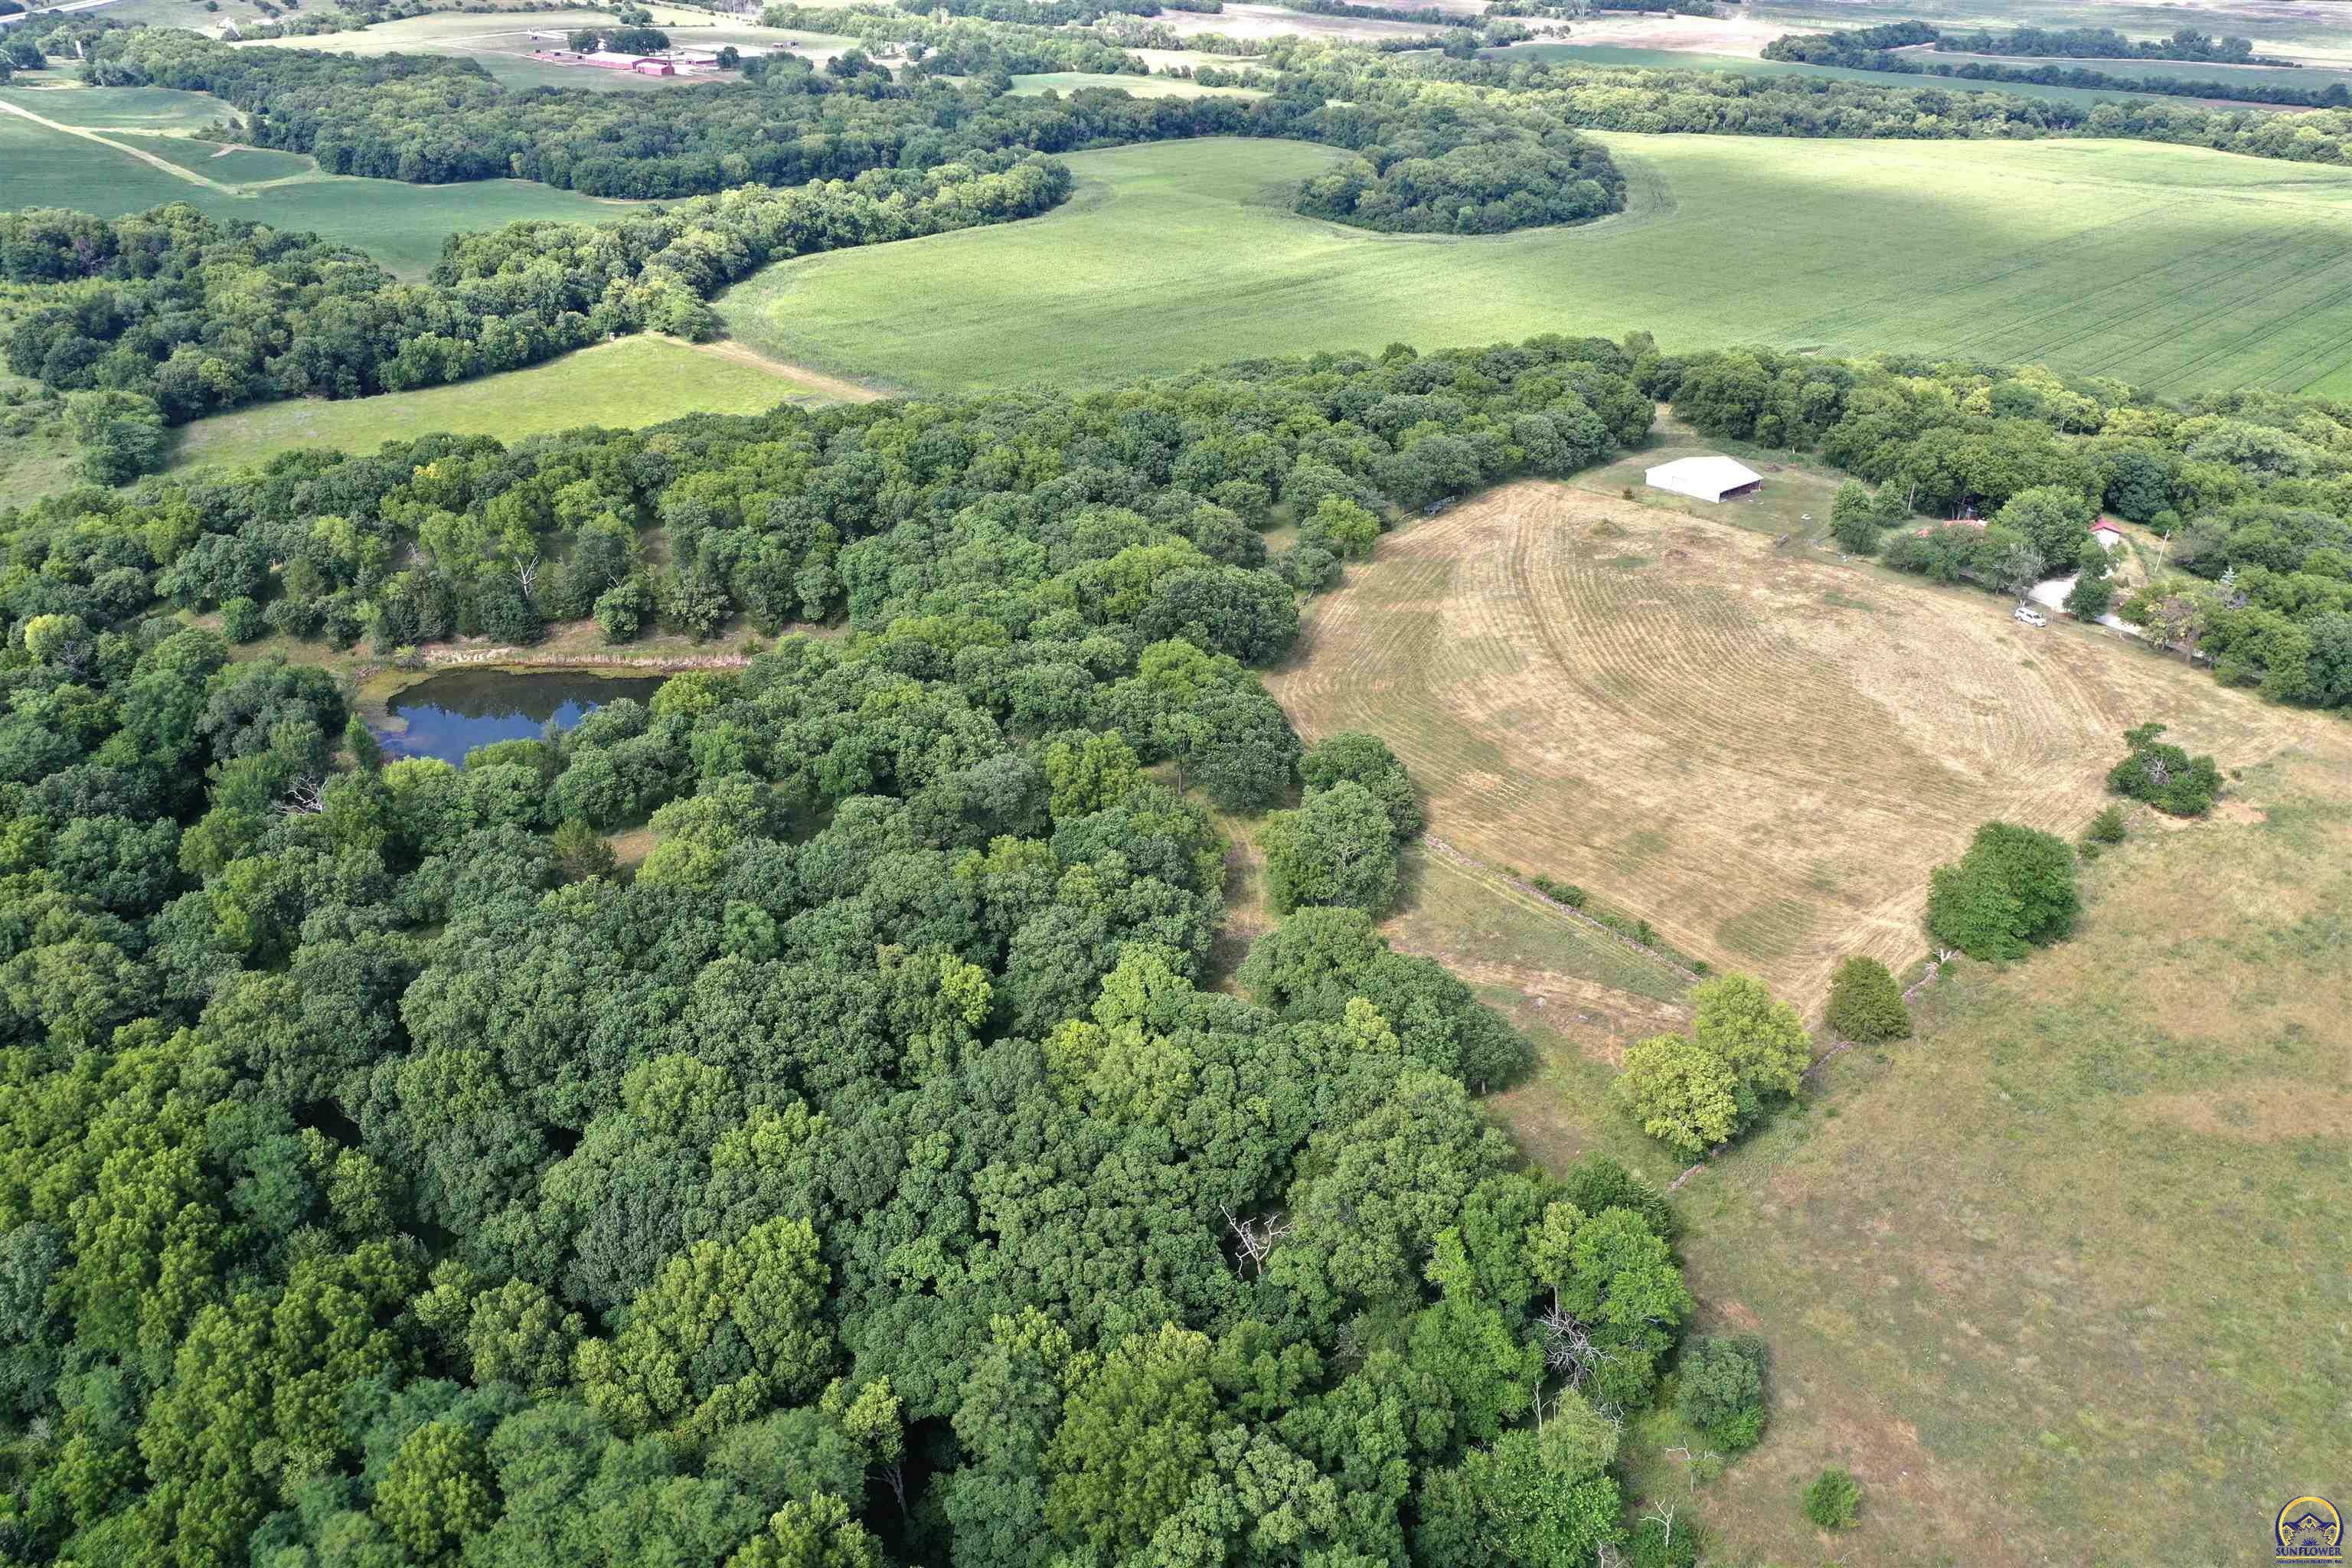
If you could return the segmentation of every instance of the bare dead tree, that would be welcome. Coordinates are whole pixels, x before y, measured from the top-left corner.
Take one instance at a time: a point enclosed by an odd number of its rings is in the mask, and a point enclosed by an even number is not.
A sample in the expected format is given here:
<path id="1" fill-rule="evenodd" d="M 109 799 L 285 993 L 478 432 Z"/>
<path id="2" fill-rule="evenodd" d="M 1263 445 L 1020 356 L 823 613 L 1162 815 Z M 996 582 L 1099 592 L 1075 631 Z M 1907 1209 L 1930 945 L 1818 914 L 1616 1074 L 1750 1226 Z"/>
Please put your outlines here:
<path id="1" fill-rule="evenodd" d="M 1609 1352 L 1594 1343 L 1588 1330 L 1560 1308 L 1556 1302 L 1537 1322 L 1542 1332 L 1545 1360 L 1549 1370 L 1564 1374 L 1569 1387 L 1579 1388 L 1600 1366 L 1610 1359 Z"/>
<path id="2" fill-rule="evenodd" d="M 1262 1272 L 1267 1258 L 1278 1241 L 1296 1227 L 1277 1214 L 1253 1220 L 1238 1217 L 1227 1207 L 1223 1212 L 1237 1251 L 1235 1265 L 1238 1273 L 1246 1262 L 1254 1273 Z"/>
<path id="3" fill-rule="evenodd" d="M 1654 1521 L 1661 1524 L 1664 1536 L 1663 1545 L 1670 1548 L 1676 1510 L 1675 1507 L 1661 1502 L 1654 1507 L 1651 1512 L 1643 1516 L 1645 1521 Z"/>
<path id="4" fill-rule="evenodd" d="M 294 782 L 285 795 L 276 804 L 275 810 L 280 816 L 301 815 L 317 815 L 323 812 L 323 780 L 306 777 Z"/>

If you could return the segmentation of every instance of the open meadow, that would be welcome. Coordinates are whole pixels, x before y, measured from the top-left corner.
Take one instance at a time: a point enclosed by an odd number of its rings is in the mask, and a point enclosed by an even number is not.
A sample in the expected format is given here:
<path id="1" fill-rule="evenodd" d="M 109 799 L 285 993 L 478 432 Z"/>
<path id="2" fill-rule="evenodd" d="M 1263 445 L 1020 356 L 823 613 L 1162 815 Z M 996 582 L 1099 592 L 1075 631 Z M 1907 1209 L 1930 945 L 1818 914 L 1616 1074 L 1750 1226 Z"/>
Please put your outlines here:
<path id="1" fill-rule="evenodd" d="M 1307 738 L 1359 728 L 1383 733 L 1426 794 L 1432 832 L 1484 862 L 1580 885 L 1606 905 L 1649 920 L 1672 945 L 1718 966 L 1755 972 L 1804 1009 L 1819 1005 L 1836 960 L 1859 952 L 1903 970 L 1925 951 L 1919 923 L 1930 867 L 1956 857 L 1980 821 L 1998 816 L 2071 836 L 2096 811 L 2125 728 L 2161 718 L 2191 747 L 2252 764 L 2330 723 L 2220 688 L 2203 672 L 2072 627 L 2021 628 L 1994 598 L 1808 557 L 1758 532 L 1561 485 L 1526 482 L 1497 490 L 1386 540 L 1379 559 L 1310 609 L 1297 649 L 1268 684 Z"/>
<path id="2" fill-rule="evenodd" d="M 2344 1019 L 2352 1010 L 2352 812 L 2343 791 L 2352 753 L 2337 724 L 2247 773 L 2216 819 L 2179 827 L 2137 813 L 2132 840 L 2084 870 L 2085 914 L 2074 938 L 2014 966 L 1963 965 L 1916 1003 L 1916 1039 L 1840 1057 L 1816 1075 L 1823 1100 L 1682 1188 L 1693 1283 L 1712 1325 L 1766 1332 L 1773 1344 L 1775 1402 L 1764 1445 L 1689 1500 L 1717 1541 L 1706 1561 L 1733 1568 L 1832 1560 L 1850 1568 L 2220 1565 L 2271 1560 L 2267 1532 L 2277 1508 L 2299 1492 L 2342 1486 L 2351 1365 L 2339 1222 L 2352 1196 L 2352 1100 L 2344 1088 Z M 1832 1543 L 1800 1520 L 1790 1500 L 1823 1463 L 1847 1464 L 1868 1489 L 1858 1529 Z M 1682 1464 L 1648 1448 L 1653 1495 L 1685 1495 Z M 1619 1136 L 1600 1119 L 1568 1152 Z"/>
<path id="3" fill-rule="evenodd" d="M 1591 225 L 1469 238 L 1377 235 L 1303 217 L 1288 210 L 1295 186 L 1341 155 L 1297 142 L 1205 140 L 1075 154 L 1078 190 L 1063 209 L 1022 223 L 790 261 L 756 274 L 717 302 L 731 333 L 779 359 L 924 392 L 1043 383 L 1066 387 L 1244 356 L 1515 339 L 1543 331 L 1654 331 L 1666 349 L 1748 341 L 1828 351 L 1905 350 L 2052 365 L 2179 391 L 2240 384 L 2297 390 L 2352 366 L 2352 172 L 2135 142 L 1945 142 L 1822 141 L 1603 134 L 1630 177 L 1629 211 Z"/>
<path id="4" fill-rule="evenodd" d="M 625 211 L 626 205 L 524 181 L 495 181 L 434 186 L 321 174 L 309 157 L 266 150 L 233 149 L 187 134 L 232 112 L 227 105 L 202 95 L 154 89 L 12 85 L 0 90 L 0 205 L 70 207 L 110 217 L 184 201 L 213 216 L 316 232 L 362 249 L 402 277 L 420 277 L 438 259 L 445 237 L 528 217 L 593 220 Z"/>
<path id="5" fill-rule="evenodd" d="M 740 353 L 730 353 L 656 336 L 640 334 L 584 349 L 541 364 L 444 386 L 341 401 L 305 399 L 263 405 L 194 422 L 179 430 L 171 466 L 252 466 L 287 450 L 320 448 L 370 454 L 384 442 L 430 432 L 491 435 L 509 442 L 548 432 L 593 426 L 632 429 L 697 413 L 752 415 L 788 402 L 807 405 L 836 399 L 826 391 Z"/>

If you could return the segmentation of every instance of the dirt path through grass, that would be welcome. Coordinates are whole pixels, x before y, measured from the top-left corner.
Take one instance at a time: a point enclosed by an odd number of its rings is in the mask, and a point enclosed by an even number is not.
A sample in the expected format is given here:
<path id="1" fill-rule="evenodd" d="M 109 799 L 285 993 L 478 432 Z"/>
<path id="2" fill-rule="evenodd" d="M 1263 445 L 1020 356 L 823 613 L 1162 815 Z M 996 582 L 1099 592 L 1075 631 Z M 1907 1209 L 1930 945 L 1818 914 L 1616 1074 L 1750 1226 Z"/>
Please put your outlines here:
<path id="1" fill-rule="evenodd" d="M 834 401 L 863 403 L 899 395 L 772 358 L 736 340 L 728 340 L 688 345 L 701 353 L 730 361 L 763 369 L 800 384 L 811 391 Z"/>
<path id="2" fill-rule="evenodd" d="M 33 112 L 16 103 L 0 100 L 1 110 L 56 132 L 98 143 L 184 181 L 235 197 L 249 196 L 249 189 L 219 182 L 90 130 L 65 124 Z"/>

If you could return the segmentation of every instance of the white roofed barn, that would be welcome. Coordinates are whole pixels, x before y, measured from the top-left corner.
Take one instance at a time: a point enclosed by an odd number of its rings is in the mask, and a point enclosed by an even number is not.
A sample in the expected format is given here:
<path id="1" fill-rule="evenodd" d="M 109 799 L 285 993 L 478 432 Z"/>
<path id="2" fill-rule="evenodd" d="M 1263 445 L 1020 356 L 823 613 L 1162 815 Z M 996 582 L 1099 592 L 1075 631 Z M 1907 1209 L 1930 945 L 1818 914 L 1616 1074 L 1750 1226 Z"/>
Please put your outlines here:
<path id="1" fill-rule="evenodd" d="M 1754 493 L 1762 484 L 1760 476 L 1728 456 L 1717 455 L 1682 458 L 1646 469 L 1645 481 L 1652 488 L 1714 502 Z"/>

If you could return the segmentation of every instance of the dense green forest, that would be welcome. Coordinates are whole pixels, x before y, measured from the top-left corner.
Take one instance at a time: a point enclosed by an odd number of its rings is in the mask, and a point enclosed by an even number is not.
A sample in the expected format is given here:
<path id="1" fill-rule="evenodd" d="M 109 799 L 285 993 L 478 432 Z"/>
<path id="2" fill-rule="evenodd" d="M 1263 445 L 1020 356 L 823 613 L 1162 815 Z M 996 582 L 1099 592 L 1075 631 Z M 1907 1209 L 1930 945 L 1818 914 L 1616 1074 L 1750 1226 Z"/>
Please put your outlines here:
<path id="1" fill-rule="evenodd" d="M 2168 647 L 2211 661 L 2220 678 L 2280 700 L 2339 709 L 2352 704 L 2352 405 L 2244 390 L 2168 405 L 2099 378 L 2061 378 L 2041 368 L 2000 372 L 1894 355 L 1858 363 L 1757 348 L 1645 359 L 1636 371 L 1643 387 L 1707 433 L 1811 452 L 1876 485 L 1890 504 L 1865 510 L 1861 494 L 1840 498 L 1840 542 L 1900 569 L 2014 595 L 2045 578 L 2081 573 L 2069 609 L 2094 617 L 2115 607 Z M 2167 537 L 2165 569 L 2127 601 L 2116 597 L 2107 553 L 2086 531 L 2100 510 L 2152 526 Z M 1974 522 L 1915 530 L 1914 512 Z"/>
<path id="2" fill-rule="evenodd" d="M 598 226 L 530 221 L 452 239 L 429 284 L 402 284 L 364 255 L 310 237 L 209 218 L 181 204 L 111 222 L 54 208 L 0 213 L 0 279 L 37 286 L 13 313 L 5 345 L 9 368 L 58 391 L 105 391 L 149 400 L 172 423 L 260 398 L 360 396 L 510 369 L 621 332 L 650 329 L 702 340 L 716 334 L 703 300 L 772 259 L 1034 216 L 1066 196 L 1067 170 L 1051 160 L 999 155 L 913 172 L 874 170 L 852 181 L 782 190 L 755 184 Z"/>
<path id="3" fill-rule="evenodd" d="M 2246 39 L 2221 39 L 2184 28 L 2165 45 L 2133 46 L 2106 29 L 2076 29 L 2054 34 L 2030 28 L 2009 34 L 1951 35 L 1924 22 L 1902 22 L 1845 31 L 1783 36 L 1765 45 L 1763 58 L 1864 70 L 2135 93 L 2231 100 L 2290 106 L 2340 109 L 2352 105 L 2352 89 L 2340 81 L 2318 88 L 2268 81 L 2242 70 L 2223 79 L 2126 75 L 2059 65 L 2008 66 L 1986 61 L 1946 62 L 1920 53 L 1915 46 L 1933 44 L 1937 51 L 2092 58 L 2197 60 L 2241 64 L 2252 62 Z"/>
<path id="4" fill-rule="evenodd" d="M 0 1189 L 0 1529 L 16 1558 L 94 1564 L 721 1563 L 1557 1563 L 1630 1537 L 1612 1462 L 1620 1415 L 1647 1404 L 1688 1309 L 1664 1202 L 1603 1161 L 1559 1182 L 1527 1170 L 1470 1098 L 1526 1070 L 1528 1048 L 1436 963 L 1390 952 L 1360 910 L 1305 908 L 1253 950 L 1231 995 L 1203 988 L 1224 872 L 1209 814 L 1145 770 L 1164 758 L 1225 809 L 1326 801 L 1412 803 L 1384 748 L 1363 739 L 1309 758 L 1247 667 L 1281 653 L 1332 555 L 1308 543 L 1269 563 L 1256 527 L 1277 502 L 1334 516 L 1583 466 L 1648 428 L 1630 356 L 1608 342 L 1546 341 L 1485 351 L 1244 366 L 1095 395 L 879 405 L 499 443 L 433 437 L 362 459 L 303 452 L 253 476 L 75 493 L 3 517 Z M 636 592 L 669 625 L 834 618 L 845 639 L 789 636 L 739 671 L 688 673 L 562 735 L 478 750 L 466 765 L 384 759 L 324 670 L 249 658 L 178 614 L 220 605 L 234 633 L 434 635 Z M 598 830 L 649 816 L 659 845 L 633 876 L 617 874 Z M 1650 1534 L 1637 1562 L 1688 1564 L 1689 1526 L 1671 1549 Z"/>
<path id="5" fill-rule="evenodd" d="M 474 62 L 400 55 L 362 58 L 283 48 L 241 49 L 180 31 L 144 29 L 104 35 L 89 72 L 93 80 L 209 91 L 247 112 L 249 142 L 313 154 L 327 172 L 432 183 L 516 176 L 610 197 L 676 197 L 753 183 L 778 185 L 853 177 L 875 169 L 922 169 L 973 156 L 1225 134 L 1297 138 L 1344 146 L 1364 154 L 1360 188 L 1310 208 L 1317 216 L 1388 231 L 1486 232 L 1596 216 L 1622 205 L 1622 182 L 1603 151 L 1528 108 L 1475 88 L 1425 81 L 1361 82 L 1343 95 L 1140 100 L 1103 90 L 1064 100 L 1010 96 L 1001 77 L 961 87 L 938 79 L 972 69 L 1098 69 L 1128 59 L 1096 44 L 1042 38 L 1008 57 L 1004 35 L 971 24 L 949 29 L 906 82 L 853 53 L 817 69 L 792 55 L 764 57 L 748 82 L 694 89 L 691 102 L 582 89 L 505 90 Z"/>

